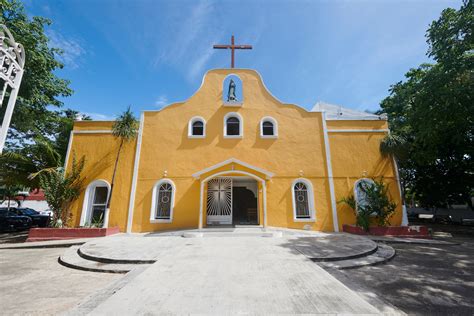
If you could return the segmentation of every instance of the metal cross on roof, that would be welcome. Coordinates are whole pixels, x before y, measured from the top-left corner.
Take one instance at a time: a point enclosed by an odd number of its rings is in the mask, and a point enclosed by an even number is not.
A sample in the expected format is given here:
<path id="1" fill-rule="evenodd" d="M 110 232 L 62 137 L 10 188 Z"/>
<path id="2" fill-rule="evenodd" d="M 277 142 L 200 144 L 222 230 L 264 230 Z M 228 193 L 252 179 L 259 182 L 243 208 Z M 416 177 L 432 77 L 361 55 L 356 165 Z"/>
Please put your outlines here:
<path id="1" fill-rule="evenodd" d="M 236 49 L 252 49 L 252 46 L 250 45 L 235 45 L 234 40 L 234 35 L 232 35 L 231 38 L 231 44 L 229 45 L 214 45 L 213 48 L 216 49 L 231 49 L 231 68 L 234 68 L 234 62 L 235 56 L 234 58 L 235 50 Z"/>

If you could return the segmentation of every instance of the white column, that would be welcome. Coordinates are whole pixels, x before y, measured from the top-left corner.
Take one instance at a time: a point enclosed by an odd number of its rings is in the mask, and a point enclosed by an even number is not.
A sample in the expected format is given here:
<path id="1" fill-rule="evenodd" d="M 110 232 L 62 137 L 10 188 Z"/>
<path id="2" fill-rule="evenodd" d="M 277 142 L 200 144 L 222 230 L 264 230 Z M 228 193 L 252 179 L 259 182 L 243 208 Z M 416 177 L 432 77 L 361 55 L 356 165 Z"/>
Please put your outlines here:
<path id="1" fill-rule="evenodd" d="M 403 194 L 399 176 L 398 167 L 396 160 L 393 158 L 392 157 L 393 166 L 394 164 L 395 173 L 397 184 L 400 194 L 400 198 L 403 204 L 402 205 L 402 219 L 401 226 L 407 226 L 409 225 L 409 221 L 408 220 L 406 206 L 404 202 L 404 199 L 402 195 Z"/>
<path id="2" fill-rule="evenodd" d="M 137 182 L 139 170 L 139 165 L 141 149 L 142 138 L 144 125 L 144 112 L 142 112 L 141 115 L 137 141 L 133 173 L 131 187 L 129 202 L 128 214 L 126 232 L 131 234 L 132 230 L 135 201 Z"/>
<path id="3" fill-rule="evenodd" d="M 263 227 L 266 228 L 267 226 L 267 210 L 266 199 L 267 201 L 266 194 L 266 184 L 265 180 L 262 181 L 263 197 L 263 208 L 264 218 Z"/>
<path id="4" fill-rule="evenodd" d="M 198 227 L 200 231 L 203 227 L 203 202 L 204 186 L 204 182 L 201 182 L 200 185 L 200 203 L 199 216 L 199 220 Z"/>
<path id="5" fill-rule="evenodd" d="M 332 167 L 331 158 L 330 148 L 326 123 L 326 113 L 322 111 L 322 119 L 323 133 L 325 146 L 326 158 L 326 162 L 328 178 L 330 195 L 332 212 L 333 218 L 333 228 L 335 232 L 339 232 L 339 228 L 337 210 L 337 205 L 335 195 L 334 183 Z"/>

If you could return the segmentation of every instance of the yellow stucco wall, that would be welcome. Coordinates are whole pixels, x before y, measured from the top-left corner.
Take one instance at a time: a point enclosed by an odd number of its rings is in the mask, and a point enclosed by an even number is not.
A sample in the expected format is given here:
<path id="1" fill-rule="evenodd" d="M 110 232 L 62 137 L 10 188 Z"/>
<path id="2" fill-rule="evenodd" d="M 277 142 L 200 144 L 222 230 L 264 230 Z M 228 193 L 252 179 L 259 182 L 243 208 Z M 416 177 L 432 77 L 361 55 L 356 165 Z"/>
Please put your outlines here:
<path id="1" fill-rule="evenodd" d="M 388 184 L 391 197 L 398 203 L 398 210 L 391 220 L 391 224 L 396 225 L 400 225 L 402 217 L 399 188 L 395 179 L 395 174 L 392 161 L 384 157 L 380 154 L 379 147 L 380 142 L 386 133 L 372 133 L 362 132 L 358 133 L 336 132 L 329 133 L 329 138 L 331 149 L 331 157 L 336 197 L 337 202 L 353 193 L 354 183 L 361 178 L 375 178 L 379 179 L 383 178 L 384 182 Z M 342 203 L 337 203 L 337 209 L 340 227 L 344 224 L 355 224 L 355 216 L 352 210 Z"/>
<path id="2" fill-rule="evenodd" d="M 283 104 L 270 94 L 256 71 L 239 69 L 216 69 L 208 72 L 199 90 L 185 102 L 173 104 L 158 111 L 144 111 L 143 129 L 136 187 L 132 231 L 139 232 L 198 227 L 200 205 L 200 181 L 219 172 L 227 171 L 229 175 L 239 176 L 231 171 L 245 171 L 265 180 L 266 175 L 238 164 L 226 165 L 202 175 L 196 180 L 192 174 L 231 158 L 237 159 L 253 166 L 264 169 L 274 174 L 266 183 L 267 224 L 271 226 L 301 228 L 309 224 L 313 230 L 333 231 L 333 223 L 323 128 L 323 117 L 321 112 L 309 112 L 295 105 Z M 368 177 L 382 175 L 391 183 L 391 191 L 395 200 L 399 201 L 391 161 L 380 156 L 378 148 L 383 133 L 331 133 L 329 135 L 336 194 L 338 200 L 350 192 L 352 183 L 366 173 Z M 72 150 L 87 157 L 86 174 L 86 184 L 97 178 L 110 181 L 117 144 L 111 134 L 74 134 Z M 126 228 L 134 162 L 136 142 L 127 145 L 121 157 L 119 171 L 111 205 L 110 226 L 119 225 L 122 231 Z M 173 223 L 150 223 L 153 186 L 162 178 L 169 178 L 176 185 Z M 291 186 L 294 180 L 301 177 L 312 182 L 317 220 L 309 223 L 294 221 Z M 222 96 L 224 78 L 231 73 L 239 76 L 242 81 L 244 101 L 241 107 L 223 107 Z M 243 117 L 243 137 L 239 139 L 226 139 L 223 135 L 225 114 L 236 111 Z M 387 129 L 387 121 L 327 121 L 327 129 Z M 278 139 L 261 139 L 260 134 L 260 120 L 268 115 L 278 121 Z M 188 121 L 196 115 L 206 119 L 206 138 L 188 138 Z M 110 122 L 77 122 L 74 131 L 110 129 Z M 350 212 L 338 205 L 339 223 L 353 223 L 354 219 Z M 263 224 L 263 189 L 260 182 L 258 200 L 260 224 Z M 83 201 L 83 196 L 74 205 L 74 223 L 78 225 Z M 205 227 L 206 193 L 204 189 L 203 220 Z M 399 223 L 401 212 L 394 219 L 394 223 Z"/>
<path id="3" fill-rule="evenodd" d="M 89 133 L 85 134 L 73 132 L 73 138 L 68 161 L 67 167 L 71 168 L 73 154 L 78 159 L 83 156 L 86 158 L 83 173 L 83 177 L 84 189 L 79 198 L 72 206 L 72 215 L 71 224 L 74 226 L 79 226 L 86 187 L 95 180 L 104 180 L 111 184 L 114 165 L 119 143 L 110 133 Z M 136 141 L 132 141 L 123 146 L 116 175 L 116 178 L 111 201 L 111 209 L 109 217 L 109 227 L 119 226 L 121 231 L 125 231 L 126 227 L 134 158 L 136 145 Z M 112 122 L 83 122 L 75 122 L 74 131 L 93 130 L 111 130 Z"/>

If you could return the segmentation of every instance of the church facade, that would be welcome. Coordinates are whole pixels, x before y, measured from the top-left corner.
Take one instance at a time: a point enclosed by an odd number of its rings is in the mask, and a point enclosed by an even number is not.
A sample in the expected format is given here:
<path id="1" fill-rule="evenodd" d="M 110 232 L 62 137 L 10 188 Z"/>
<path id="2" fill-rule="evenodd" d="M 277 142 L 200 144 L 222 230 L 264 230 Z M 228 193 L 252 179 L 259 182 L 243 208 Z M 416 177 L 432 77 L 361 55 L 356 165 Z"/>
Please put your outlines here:
<path id="1" fill-rule="evenodd" d="M 72 206 L 72 226 L 87 226 L 101 220 L 106 228 L 117 226 L 124 232 L 146 232 L 225 225 L 251 225 L 327 231 L 341 231 L 343 224 L 355 224 L 355 216 L 349 208 L 338 201 L 353 193 L 357 182 L 381 177 L 388 184 L 391 197 L 397 204 L 397 211 L 390 220 L 392 225 L 400 225 L 402 221 L 402 209 L 397 172 L 393 160 L 382 156 L 379 151 L 380 142 L 389 131 L 386 118 L 320 103 L 309 111 L 296 105 L 282 103 L 269 92 L 257 71 L 246 69 L 216 69 L 207 72 L 198 91 L 186 101 L 172 104 L 156 111 L 142 111 L 138 135 L 135 140 L 124 145 L 118 166 L 109 213 L 105 206 L 119 143 L 111 133 L 112 121 L 76 121 L 71 135 L 65 168 L 70 168 L 73 154 L 77 157 L 85 156 L 86 161 L 83 173 L 85 187 L 80 197 Z"/>

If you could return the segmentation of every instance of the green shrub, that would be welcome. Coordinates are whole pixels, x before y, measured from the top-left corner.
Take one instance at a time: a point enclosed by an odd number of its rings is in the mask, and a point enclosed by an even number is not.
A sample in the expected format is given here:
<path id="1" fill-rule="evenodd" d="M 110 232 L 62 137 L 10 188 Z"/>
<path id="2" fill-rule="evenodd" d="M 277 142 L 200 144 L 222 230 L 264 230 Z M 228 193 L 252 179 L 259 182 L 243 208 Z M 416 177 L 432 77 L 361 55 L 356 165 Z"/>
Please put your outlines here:
<path id="1" fill-rule="evenodd" d="M 364 200 L 358 203 L 353 195 L 341 199 L 340 203 L 345 203 L 353 210 L 356 216 L 356 225 L 368 232 L 371 220 L 374 219 L 378 226 L 386 226 L 389 224 L 389 220 L 392 216 L 396 209 L 397 204 L 390 199 L 388 189 L 388 185 L 385 184 L 382 179 L 378 181 L 373 178 L 373 182 L 369 183 L 362 181 L 358 183 L 358 189 L 365 195 Z"/>

